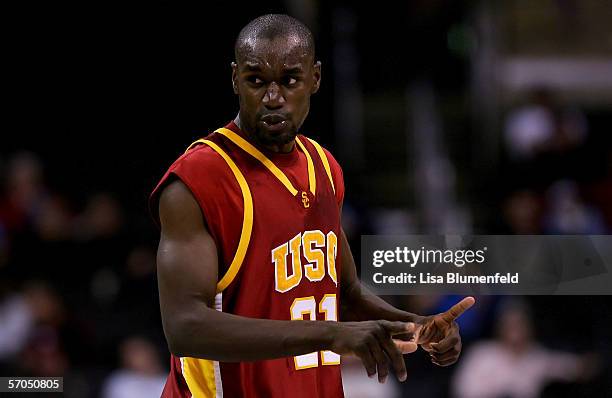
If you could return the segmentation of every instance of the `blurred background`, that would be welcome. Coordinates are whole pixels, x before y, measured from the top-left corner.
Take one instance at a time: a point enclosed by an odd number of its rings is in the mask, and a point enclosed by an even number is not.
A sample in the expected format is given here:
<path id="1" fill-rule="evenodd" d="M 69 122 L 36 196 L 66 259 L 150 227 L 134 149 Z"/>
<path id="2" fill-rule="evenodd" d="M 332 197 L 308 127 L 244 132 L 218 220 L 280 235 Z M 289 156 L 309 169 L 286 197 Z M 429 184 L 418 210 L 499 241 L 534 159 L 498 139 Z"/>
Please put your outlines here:
<path id="1" fill-rule="evenodd" d="M 347 189 L 343 223 L 357 257 L 361 234 L 410 233 L 549 234 L 608 234 L 612 229 L 612 2 L 605 0 L 553 0 L 368 2 L 288 0 L 263 4 L 210 1 L 158 1 L 142 3 L 9 3 L 3 12 L 5 117 L 0 151 L 0 375 L 64 376 L 66 397 L 153 397 L 160 393 L 169 363 L 159 315 L 155 269 L 158 232 L 147 211 L 147 197 L 167 168 L 192 141 L 233 120 L 239 107 L 229 84 L 234 41 L 240 29 L 254 17 L 271 12 L 289 13 L 313 29 L 323 70 L 322 90 L 313 97 L 311 112 L 302 131 L 330 149 L 343 166 Z M 609 296 L 569 297 L 478 297 L 477 305 L 460 319 L 465 348 L 458 364 L 448 368 L 435 368 L 422 352 L 407 357 L 408 382 L 377 385 L 351 358 L 343 361 L 347 397 L 612 397 L 612 315 Z M 458 297 L 407 296 L 386 298 L 409 311 L 425 314 L 446 310 Z"/>

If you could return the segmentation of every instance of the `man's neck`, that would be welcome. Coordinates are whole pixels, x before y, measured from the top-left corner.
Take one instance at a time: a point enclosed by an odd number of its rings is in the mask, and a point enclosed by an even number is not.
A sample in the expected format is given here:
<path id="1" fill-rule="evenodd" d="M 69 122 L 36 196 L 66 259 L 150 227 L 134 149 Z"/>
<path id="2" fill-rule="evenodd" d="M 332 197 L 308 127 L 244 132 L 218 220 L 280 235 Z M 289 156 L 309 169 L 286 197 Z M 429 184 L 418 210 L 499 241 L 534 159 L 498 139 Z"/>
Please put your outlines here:
<path id="1" fill-rule="evenodd" d="M 259 141 L 256 135 L 244 128 L 241 122 L 239 112 L 233 122 L 238 126 L 238 128 L 242 131 L 252 140 L 258 145 L 272 152 L 279 153 L 288 153 L 292 151 L 295 144 L 295 140 L 285 144 L 265 144 Z"/>

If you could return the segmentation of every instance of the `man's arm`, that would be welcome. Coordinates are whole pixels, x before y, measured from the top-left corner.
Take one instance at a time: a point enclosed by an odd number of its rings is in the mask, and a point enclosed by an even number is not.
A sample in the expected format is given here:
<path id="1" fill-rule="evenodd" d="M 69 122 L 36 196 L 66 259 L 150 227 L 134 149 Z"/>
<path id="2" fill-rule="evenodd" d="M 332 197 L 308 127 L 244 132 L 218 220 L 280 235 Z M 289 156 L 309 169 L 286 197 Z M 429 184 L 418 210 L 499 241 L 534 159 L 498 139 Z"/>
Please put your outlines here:
<path id="1" fill-rule="evenodd" d="M 379 379 L 386 378 L 390 361 L 400 379 L 405 379 L 406 373 L 401 354 L 391 339 L 392 335 L 409 333 L 414 324 L 400 322 L 380 321 L 362 322 L 284 321 L 247 318 L 212 310 L 218 277 L 217 248 L 203 221 L 203 217 L 199 206 L 189 190 L 181 181 L 177 180 L 167 186 L 161 194 L 159 207 L 161 226 L 161 237 L 158 252 L 158 279 L 162 320 L 170 351 L 179 356 L 186 356 L 226 361 L 248 361 L 293 356 L 321 350 L 331 350 L 339 354 L 355 354 L 361 358 L 370 377 L 378 373 Z"/>
<path id="2" fill-rule="evenodd" d="M 362 321 L 373 319 L 384 319 L 392 321 L 417 322 L 421 321 L 424 317 L 408 312 L 396 308 L 381 298 L 371 293 L 361 283 L 357 275 L 355 262 L 346 236 L 343 229 L 341 231 L 340 244 L 341 260 L 341 294 L 342 294 L 340 314 L 342 320 Z"/>
<path id="3" fill-rule="evenodd" d="M 161 237 L 158 252 L 158 274 L 162 320 L 170 350 L 179 356 L 199 357 L 227 361 L 252 360 L 297 355 L 330 348 L 332 332 L 326 323 L 259 320 L 235 316 L 217 311 L 213 309 L 218 277 L 217 250 L 214 241 L 205 226 L 200 208 L 190 192 L 182 182 L 174 181 L 161 193 L 160 206 Z"/>

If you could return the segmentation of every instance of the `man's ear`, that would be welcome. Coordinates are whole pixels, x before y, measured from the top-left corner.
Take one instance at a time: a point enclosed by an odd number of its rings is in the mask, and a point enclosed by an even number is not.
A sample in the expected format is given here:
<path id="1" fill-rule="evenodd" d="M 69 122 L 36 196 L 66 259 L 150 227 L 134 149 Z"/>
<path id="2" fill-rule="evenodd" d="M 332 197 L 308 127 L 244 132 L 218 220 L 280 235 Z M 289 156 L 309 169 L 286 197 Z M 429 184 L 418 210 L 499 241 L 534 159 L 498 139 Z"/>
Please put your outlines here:
<path id="1" fill-rule="evenodd" d="M 237 66 L 236 62 L 232 62 L 231 64 L 232 72 L 232 82 L 233 90 L 235 94 L 238 94 L 237 72 Z"/>
<path id="2" fill-rule="evenodd" d="M 317 60 L 313 66 L 313 77 L 314 81 L 311 93 L 313 94 L 317 92 L 319 90 L 321 79 L 321 62 Z"/>

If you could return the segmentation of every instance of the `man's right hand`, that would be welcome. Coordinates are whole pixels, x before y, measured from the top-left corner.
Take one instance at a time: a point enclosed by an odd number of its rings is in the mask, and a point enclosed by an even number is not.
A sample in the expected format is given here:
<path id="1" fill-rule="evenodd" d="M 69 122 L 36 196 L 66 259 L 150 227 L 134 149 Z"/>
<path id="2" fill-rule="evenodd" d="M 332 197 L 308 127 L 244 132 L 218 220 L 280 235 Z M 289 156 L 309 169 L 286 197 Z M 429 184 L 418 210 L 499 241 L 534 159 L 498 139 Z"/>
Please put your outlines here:
<path id="1" fill-rule="evenodd" d="M 374 377 L 377 373 L 379 382 L 384 383 L 389 373 L 389 364 L 390 362 L 399 381 L 404 381 L 407 376 L 405 364 L 402 353 L 393 340 L 392 335 L 409 335 L 415 332 L 415 323 L 394 321 L 378 320 L 376 321 L 350 322 L 339 322 L 335 326 L 331 350 L 339 354 L 350 354 L 358 356 L 364 364 L 369 377 Z M 413 351 L 404 351 L 404 353 L 413 352 L 417 347 L 415 343 Z"/>

